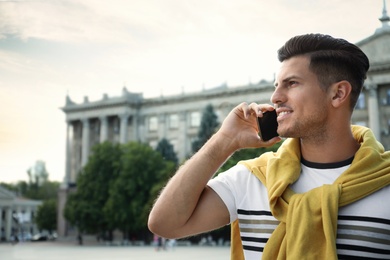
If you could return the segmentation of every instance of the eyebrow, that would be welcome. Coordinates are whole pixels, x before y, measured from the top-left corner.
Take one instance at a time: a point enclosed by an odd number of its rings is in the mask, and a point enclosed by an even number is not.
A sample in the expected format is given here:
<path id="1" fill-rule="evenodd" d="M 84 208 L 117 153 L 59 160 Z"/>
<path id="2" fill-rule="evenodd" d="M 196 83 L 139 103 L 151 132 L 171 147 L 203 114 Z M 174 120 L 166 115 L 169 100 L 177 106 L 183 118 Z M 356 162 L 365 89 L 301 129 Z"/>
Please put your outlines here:
<path id="1" fill-rule="evenodd" d="M 290 76 L 282 80 L 283 83 L 289 82 L 291 79 L 302 79 L 302 78 L 296 75 L 291 75 L 293 76 Z M 279 85 L 276 81 L 274 84 L 275 88 L 276 87 Z"/>

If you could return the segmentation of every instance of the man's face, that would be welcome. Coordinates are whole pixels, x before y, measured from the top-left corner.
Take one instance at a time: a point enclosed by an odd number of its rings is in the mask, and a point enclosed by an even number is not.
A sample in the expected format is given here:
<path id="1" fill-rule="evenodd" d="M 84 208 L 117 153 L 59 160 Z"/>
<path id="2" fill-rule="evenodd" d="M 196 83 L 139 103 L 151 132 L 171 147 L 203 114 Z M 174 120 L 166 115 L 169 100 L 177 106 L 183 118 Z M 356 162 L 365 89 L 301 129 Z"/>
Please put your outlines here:
<path id="1" fill-rule="evenodd" d="M 274 103 L 278 116 L 278 134 L 284 137 L 305 138 L 307 137 L 314 138 L 321 136 L 325 133 L 328 114 L 327 95 L 320 87 L 317 77 L 314 73 L 309 70 L 309 59 L 304 56 L 296 56 L 282 62 L 280 69 L 275 82 L 275 90 L 271 98 L 271 102 Z"/>

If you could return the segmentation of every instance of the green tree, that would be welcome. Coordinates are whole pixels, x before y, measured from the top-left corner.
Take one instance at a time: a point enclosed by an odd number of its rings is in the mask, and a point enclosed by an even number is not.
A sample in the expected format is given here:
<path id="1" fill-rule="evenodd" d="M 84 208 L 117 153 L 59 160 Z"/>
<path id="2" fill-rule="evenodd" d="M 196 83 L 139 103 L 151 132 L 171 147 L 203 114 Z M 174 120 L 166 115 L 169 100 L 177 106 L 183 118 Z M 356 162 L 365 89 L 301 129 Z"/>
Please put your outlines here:
<path id="1" fill-rule="evenodd" d="M 236 165 L 239 161 L 244 160 L 252 159 L 258 157 L 262 154 L 269 151 L 275 151 L 279 148 L 282 143 L 283 142 L 280 142 L 270 147 L 255 148 L 247 149 L 243 149 L 235 152 L 224 164 L 218 171 L 218 173 L 225 171 Z"/>
<path id="2" fill-rule="evenodd" d="M 105 232 L 112 229 L 109 225 L 109 221 L 103 211 L 105 205 L 109 196 L 109 191 L 110 183 L 116 179 L 119 173 L 120 160 L 122 152 L 119 144 L 113 144 L 109 142 L 104 142 L 93 147 L 92 152 L 87 164 L 82 170 L 77 180 L 77 191 L 69 196 L 68 200 L 65 206 L 65 217 L 69 222 L 78 227 L 79 231 L 96 234 Z"/>
<path id="3" fill-rule="evenodd" d="M 87 202 L 81 194 L 76 192 L 69 194 L 64 211 L 64 216 L 71 225 L 77 227 L 80 232 L 88 231 L 90 230 L 89 226 L 94 223 L 88 223 L 88 221 L 92 219 L 90 215 L 94 210 L 90 208 L 94 206 Z M 96 231 L 93 233 L 97 233 Z"/>
<path id="4" fill-rule="evenodd" d="M 197 152 L 215 132 L 219 124 L 217 115 L 215 114 L 213 106 L 211 104 L 207 105 L 203 112 L 200 126 L 197 138 L 192 144 L 192 149 L 193 153 Z"/>
<path id="5" fill-rule="evenodd" d="M 164 138 L 160 140 L 156 148 L 156 151 L 160 152 L 163 158 L 166 160 L 174 162 L 176 166 L 178 163 L 178 159 L 176 153 L 174 152 L 174 148 L 172 144 L 165 138 Z"/>
<path id="6" fill-rule="evenodd" d="M 145 234 L 149 234 L 147 227 L 147 219 L 153 200 L 150 198 L 155 195 L 156 190 L 161 188 L 163 183 L 165 184 L 168 179 L 175 168 L 174 162 L 164 160 L 160 153 L 154 150 L 147 145 L 134 142 L 126 144 L 123 148 L 123 154 L 121 160 L 121 171 L 119 176 L 112 184 L 110 188 L 109 198 L 104 209 L 107 216 L 110 216 L 111 225 L 116 228 L 123 231 L 125 239 L 136 237 L 139 239 L 145 239 Z"/>
<path id="7" fill-rule="evenodd" d="M 48 181 L 48 174 L 45 167 L 45 163 L 42 161 L 38 161 L 35 166 L 30 168 L 28 172 L 30 179 L 28 182 L 20 180 L 16 184 L 12 183 L 0 183 L 4 187 L 13 192 L 18 196 L 30 199 L 37 200 L 46 200 L 53 199 L 57 198 L 58 190 L 60 183 L 56 181 Z M 36 172 L 38 176 L 43 176 L 42 178 L 34 177 Z"/>
<path id="8" fill-rule="evenodd" d="M 19 181 L 16 183 L 7 183 L 1 182 L 0 185 L 1 186 L 10 191 L 14 193 L 16 196 L 21 197 L 33 199 L 26 194 L 29 189 L 28 183 L 25 181 Z"/>
<path id="9" fill-rule="evenodd" d="M 50 233 L 57 228 L 57 200 L 55 199 L 48 199 L 50 200 L 45 200 L 42 205 L 38 207 L 37 213 L 35 217 L 35 221 L 37 225 L 39 230 L 48 230 Z"/>
<path id="10" fill-rule="evenodd" d="M 40 186 L 30 185 L 28 182 L 24 181 L 18 181 L 16 184 L 0 183 L 0 185 L 13 192 L 18 196 L 34 200 L 46 200 L 55 199 L 57 198 L 58 190 L 60 183 L 56 181 L 48 181 L 44 183 Z"/>
<path id="11" fill-rule="evenodd" d="M 38 186 L 34 185 L 30 185 L 24 182 L 19 182 L 20 188 L 20 190 L 24 190 L 23 195 L 24 197 L 37 200 L 43 200 L 43 201 L 57 198 L 58 192 L 58 190 L 60 183 L 55 181 L 47 181 Z M 26 184 L 27 186 L 24 185 Z"/>

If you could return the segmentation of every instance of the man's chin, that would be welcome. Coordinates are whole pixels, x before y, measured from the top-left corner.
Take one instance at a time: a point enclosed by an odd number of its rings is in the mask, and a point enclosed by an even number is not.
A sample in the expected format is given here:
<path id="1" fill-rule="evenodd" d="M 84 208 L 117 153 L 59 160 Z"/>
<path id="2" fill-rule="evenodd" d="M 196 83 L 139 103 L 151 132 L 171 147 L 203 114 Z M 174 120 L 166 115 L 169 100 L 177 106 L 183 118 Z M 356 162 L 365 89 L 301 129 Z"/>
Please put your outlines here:
<path id="1" fill-rule="evenodd" d="M 292 132 L 287 130 L 281 129 L 279 130 L 278 128 L 278 132 L 277 130 L 279 136 L 283 138 L 294 138 L 297 136 Z"/>

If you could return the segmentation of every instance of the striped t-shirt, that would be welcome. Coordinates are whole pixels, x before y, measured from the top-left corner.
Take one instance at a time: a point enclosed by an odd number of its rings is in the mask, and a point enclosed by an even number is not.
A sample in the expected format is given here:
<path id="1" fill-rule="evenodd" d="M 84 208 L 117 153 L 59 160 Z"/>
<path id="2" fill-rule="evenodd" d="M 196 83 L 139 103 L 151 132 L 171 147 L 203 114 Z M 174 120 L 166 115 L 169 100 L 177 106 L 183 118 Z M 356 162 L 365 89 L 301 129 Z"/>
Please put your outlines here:
<path id="1" fill-rule="evenodd" d="M 245 259 L 261 259 L 264 247 L 271 234 L 279 223 L 271 214 L 268 199 L 267 191 L 264 185 L 242 165 L 238 165 L 209 181 L 208 185 L 219 195 L 226 205 L 230 213 L 230 221 L 232 222 L 239 218 L 240 233 L 244 251 Z M 390 185 L 360 200 L 339 209 L 337 237 L 336 244 L 339 259 L 390 259 Z M 301 166 L 302 171 L 299 180 L 292 185 L 292 189 L 298 193 L 302 193 L 325 184 L 331 184 L 348 168 L 352 160 L 342 162 L 334 164 L 323 164 L 311 163 L 303 160 Z"/>

